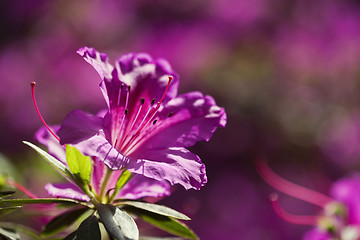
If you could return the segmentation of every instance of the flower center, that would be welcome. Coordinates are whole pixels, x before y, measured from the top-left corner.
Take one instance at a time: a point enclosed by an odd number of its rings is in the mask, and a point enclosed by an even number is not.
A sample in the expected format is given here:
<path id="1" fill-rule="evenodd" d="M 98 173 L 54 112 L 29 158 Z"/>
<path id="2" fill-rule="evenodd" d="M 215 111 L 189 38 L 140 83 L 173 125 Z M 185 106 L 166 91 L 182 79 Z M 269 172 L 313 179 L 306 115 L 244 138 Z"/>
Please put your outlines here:
<path id="1" fill-rule="evenodd" d="M 132 153 L 144 138 L 148 134 L 155 129 L 159 119 L 155 119 L 168 90 L 173 77 L 169 75 L 167 85 L 160 100 L 155 104 L 156 99 L 153 99 L 150 104 L 144 104 L 147 102 L 145 98 L 141 96 L 140 100 L 133 109 L 135 109 L 133 113 L 129 113 L 129 102 L 131 87 L 129 86 L 124 91 L 124 85 L 122 84 L 119 89 L 117 97 L 116 105 L 111 108 L 111 114 L 114 122 L 112 126 L 112 138 L 113 146 L 120 151 L 123 155 L 127 156 Z M 122 108 L 121 104 L 121 100 L 126 100 Z M 125 97 L 121 98 L 124 93 Z M 171 117 L 172 113 L 168 116 Z"/>

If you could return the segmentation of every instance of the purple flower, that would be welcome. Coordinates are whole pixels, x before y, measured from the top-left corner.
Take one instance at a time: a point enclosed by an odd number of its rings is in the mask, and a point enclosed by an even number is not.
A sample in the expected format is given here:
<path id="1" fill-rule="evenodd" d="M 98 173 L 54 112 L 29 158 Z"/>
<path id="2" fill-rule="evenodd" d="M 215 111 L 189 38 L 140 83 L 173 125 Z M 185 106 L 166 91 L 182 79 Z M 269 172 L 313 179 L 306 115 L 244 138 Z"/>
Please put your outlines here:
<path id="1" fill-rule="evenodd" d="M 104 117 L 90 115 L 78 110 L 71 112 L 64 120 L 59 131 L 61 144 L 72 144 L 85 155 L 97 157 L 113 170 L 121 169 L 125 167 L 130 171 L 157 180 L 168 180 L 171 184 L 180 183 L 187 189 L 191 188 L 200 189 L 207 181 L 204 165 L 198 156 L 185 149 L 204 139 L 208 141 L 218 126 L 226 126 L 226 115 L 224 109 L 217 106 L 212 96 L 205 96 L 199 92 L 191 92 L 176 96 L 179 83 L 177 75 L 172 69 L 168 62 L 162 59 L 153 60 L 149 55 L 143 53 L 137 54 L 131 53 L 120 57 L 114 66 L 108 63 L 108 58 L 106 54 L 98 52 L 94 49 L 85 47 L 77 51 L 83 58 L 95 68 L 102 80 L 100 86 L 109 110 Z"/>
<path id="2" fill-rule="evenodd" d="M 328 240 L 332 239 L 330 234 L 325 231 L 324 231 L 317 229 L 312 229 L 304 234 L 303 240 Z"/>
<path id="3" fill-rule="evenodd" d="M 265 162 L 260 162 L 257 167 L 259 173 L 265 181 L 278 190 L 284 193 L 307 202 L 318 206 L 322 208 L 322 212 L 315 216 L 299 216 L 288 213 L 283 210 L 279 204 L 277 194 L 272 194 L 270 198 L 274 209 L 277 214 L 286 221 L 296 224 L 303 225 L 309 225 L 315 228 L 305 233 L 303 240 L 329 240 L 333 239 L 356 240 L 360 239 L 360 174 L 355 174 L 349 177 L 338 180 L 331 187 L 330 192 L 330 196 L 297 185 L 282 178 L 272 171 Z"/>
<path id="4" fill-rule="evenodd" d="M 170 184 L 166 181 L 159 181 L 142 176 L 143 175 L 134 174 L 130 181 L 125 185 L 114 198 L 131 199 L 137 199 L 147 197 L 159 198 L 170 195 Z M 104 184 L 104 180 L 107 168 L 104 163 L 93 157 L 93 169 L 91 177 L 91 185 L 95 196 L 100 196 L 102 191 L 105 193 L 114 189 L 117 181 L 123 170 L 113 171 L 103 190 L 101 190 L 101 186 Z M 57 197 L 63 197 L 76 199 L 84 201 L 90 201 L 89 196 L 82 191 L 79 187 L 72 182 L 65 183 L 49 183 L 44 186 L 49 195 Z M 65 147 L 60 145 L 57 139 L 51 135 L 45 127 L 42 127 L 36 132 L 35 137 L 38 141 L 46 146 L 50 154 L 66 165 L 66 160 Z M 59 129 L 59 125 L 51 127 L 54 133 Z"/>

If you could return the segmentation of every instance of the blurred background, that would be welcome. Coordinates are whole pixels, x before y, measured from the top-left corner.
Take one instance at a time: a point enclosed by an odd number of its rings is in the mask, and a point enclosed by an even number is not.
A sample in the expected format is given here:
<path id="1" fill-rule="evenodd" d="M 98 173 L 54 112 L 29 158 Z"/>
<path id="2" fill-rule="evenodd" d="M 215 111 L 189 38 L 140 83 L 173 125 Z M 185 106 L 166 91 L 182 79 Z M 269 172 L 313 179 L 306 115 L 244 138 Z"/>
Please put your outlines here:
<path id="1" fill-rule="evenodd" d="M 186 191 L 180 187 L 169 197 L 160 202 L 188 214 L 193 219 L 189 224 L 201 239 L 249 239 L 299 239 L 309 227 L 293 225 L 285 222 L 274 214 L 267 197 L 273 190 L 256 174 L 254 161 L 259 158 L 266 159 L 273 170 L 289 180 L 326 194 L 333 181 L 357 170 L 360 165 L 360 78 L 360 2 L 353 0 L 296 0 L 292 1 L 280 0 L 106 0 L 14 0 L 0 2 L 0 157 L 3 171 L 12 171 L 15 178 L 40 195 L 45 195 L 43 188 L 44 182 L 58 178 L 57 173 L 43 170 L 48 168 L 40 158 L 20 141 L 27 140 L 34 142 L 33 133 L 42 126 L 31 101 L 30 82 L 35 81 L 39 108 L 49 125 L 60 124 L 68 112 L 74 109 L 95 113 L 106 106 L 98 86 L 100 79 L 91 66 L 75 53 L 78 48 L 88 46 L 109 54 L 112 63 L 121 54 L 132 52 L 148 52 L 154 56 L 166 58 L 180 76 L 180 93 L 199 90 L 214 97 L 219 105 L 226 109 L 228 116 L 228 127 L 217 130 L 209 143 L 200 142 L 190 149 L 201 157 L 207 168 L 209 183 L 199 191 Z M 316 215 L 320 209 L 285 195 L 280 195 L 280 204 L 290 213 Z"/>

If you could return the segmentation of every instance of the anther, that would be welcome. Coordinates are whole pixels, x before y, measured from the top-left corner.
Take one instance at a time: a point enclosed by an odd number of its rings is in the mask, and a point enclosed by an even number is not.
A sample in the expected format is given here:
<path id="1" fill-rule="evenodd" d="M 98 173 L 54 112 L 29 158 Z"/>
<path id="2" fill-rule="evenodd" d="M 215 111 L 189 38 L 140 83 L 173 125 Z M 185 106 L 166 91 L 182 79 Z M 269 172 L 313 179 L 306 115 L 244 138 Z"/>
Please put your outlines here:
<path id="1" fill-rule="evenodd" d="M 145 98 L 143 96 L 140 100 L 142 106 L 144 104 L 145 100 Z"/>
<path id="2" fill-rule="evenodd" d="M 127 115 L 128 111 L 128 109 L 125 109 L 124 114 Z"/>
<path id="3" fill-rule="evenodd" d="M 169 117 L 173 116 L 173 112 L 170 112 L 168 116 Z"/>
<path id="4" fill-rule="evenodd" d="M 155 103 L 155 98 L 154 98 L 151 103 L 151 105 L 152 107 Z"/>
<path id="5" fill-rule="evenodd" d="M 157 119 L 153 121 L 153 125 L 155 125 L 158 120 Z"/>

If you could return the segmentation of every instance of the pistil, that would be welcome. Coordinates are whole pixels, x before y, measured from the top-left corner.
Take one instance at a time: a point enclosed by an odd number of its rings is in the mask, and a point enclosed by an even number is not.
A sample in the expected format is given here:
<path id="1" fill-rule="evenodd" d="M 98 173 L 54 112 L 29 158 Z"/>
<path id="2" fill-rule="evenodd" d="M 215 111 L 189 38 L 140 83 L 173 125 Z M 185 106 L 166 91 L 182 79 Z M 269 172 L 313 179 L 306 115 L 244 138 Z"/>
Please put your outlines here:
<path id="1" fill-rule="evenodd" d="M 273 208 L 276 214 L 284 220 L 290 223 L 300 225 L 316 226 L 317 223 L 320 217 L 318 216 L 302 216 L 291 214 L 285 211 L 280 205 L 278 199 L 278 195 L 274 193 L 270 195 L 270 200 Z"/>
<path id="2" fill-rule="evenodd" d="M 265 161 L 262 160 L 257 162 L 256 168 L 261 177 L 270 185 L 276 189 L 288 195 L 304 201 L 324 208 L 327 204 L 333 201 L 330 197 L 320 193 L 293 183 L 286 180 L 281 177 L 271 170 L 271 169 Z"/>
<path id="3" fill-rule="evenodd" d="M 35 93 L 35 88 L 36 82 L 31 82 L 31 87 L 33 103 L 35 107 L 36 111 L 42 122 L 49 132 L 60 142 L 60 140 L 58 136 L 52 131 L 45 121 L 40 112 L 36 102 Z"/>

